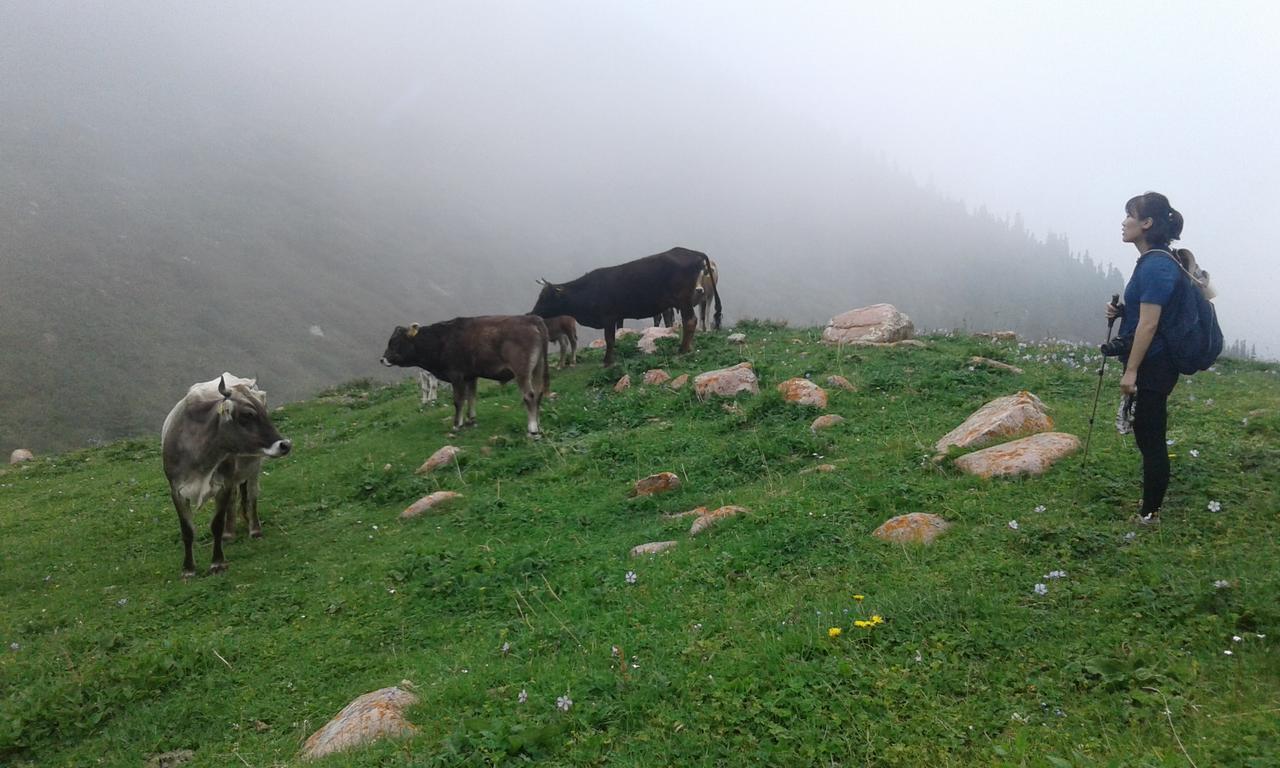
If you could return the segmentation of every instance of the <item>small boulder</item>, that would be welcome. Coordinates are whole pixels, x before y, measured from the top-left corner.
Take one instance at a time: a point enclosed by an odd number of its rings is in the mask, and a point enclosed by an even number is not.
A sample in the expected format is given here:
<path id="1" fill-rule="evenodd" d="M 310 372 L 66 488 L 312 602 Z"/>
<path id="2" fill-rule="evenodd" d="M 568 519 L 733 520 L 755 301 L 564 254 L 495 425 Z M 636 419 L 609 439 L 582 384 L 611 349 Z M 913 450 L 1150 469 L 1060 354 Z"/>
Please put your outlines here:
<path id="1" fill-rule="evenodd" d="M 732 397 L 741 392 L 752 394 L 759 394 L 757 378 L 750 362 L 743 362 L 729 368 L 710 371 L 700 374 L 694 378 L 694 387 L 699 399 L 705 399 L 710 396 Z"/>
<path id="2" fill-rule="evenodd" d="M 687 383 L 689 379 L 689 374 L 681 374 L 670 381 L 669 385 L 672 390 L 681 390 Z"/>
<path id="3" fill-rule="evenodd" d="M 777 388 L 785 401 L 802 405 L 820 408 L 826 408 L 828 401 L 826 391 L 808 379 L 796 377 L 785 381 L 779 384 Z"/>
<path id="4" fill-rule="evenodd" d="M 430 494 L 413 503 L 400 514 L 400 519 L 405 520 L 414 518 L 455 499 L 462 498 L 462 494 L 451 491 L 439 491 Z"/>
<path id="5" fill-rule="evenodd" d="M 1016 374 L 1022 374 L 1023 370 L 1015 366 L 980 356 L 974 356 L 969 359 L 970 366 L 981 366 Z"/>
<path id="6" fill-rule="evenodd" d="M 689 532 L 689 536 L 696 536 L 722 520 L 747 512 L 746 508 L 738 506 L 727 505 L 700 516 L 693 523 Z"/>
<path id="7" fill-rule="evenodd" d="M 672 541 L 652 542 L 636 546 L 630 550 L 630 556 L 634 558 L 646 555 L 653 555 L 661 553 L 676 547 L 678 542 Z"/>
<path id="8" fill-rule="evenodd" d="M 848 311 L 831 319 L 823 332 L 822 337 L 825 342 L 842 344 L 891 343 L 914 337 L 914 327 L 909 317 L 891 305 L 882 303 Z"/>
<path id="9" fill-rule="evenodd" d="M 1016 332 L 1005 330 L 1007 331 L 984 332 L 976 333 L 972 335 L 977 338 L 986 338 L 995 341 L 1016 341 L 1017 337 Z"/>
<path id="10" fill-rule="evenodd" d="M 146 768 L 177 768 L 193 760 L 195 756 L 195 751 L 188 749 L 180 749 L 154 755 L 149 758 L 146 764 Z"/>
<path id="11" fill-rule="evenodd" d="M 657 340 L 662 338 L 679 339 L 679 334 L 677 329 L 673 327 L 656 326 L 644 329 L 640 334 L 640 338 L 637 342 L 637 349 L 648 354 L 653 354 L 657 352 Z"/>
<path id="12" fill-rule="evenodd" d="M 1034 395 L 1026 391 L 1021 391 L 1014 395 L 998 398 L 987 403 L 968 417 L 963 423 L 941 438 L 935 445 L 935 451 L 941 456 L 953 445 L 963 448 L 977 447 L 1002 439 L 1043 432 L 1052 429 L 1054 424 L 1043 403 Z"/>
<path id="13" fill-rule="evenodd" d="M 691 516 L 699 517 L 708 513 L 708 509 L 704 506 L 700 506 L 688 511 L 679 513 L 667 513 L 662 515 L 662 519 L 680 519 Z"/>
<path id="14" fill-rule="evenodd" d="M 33 452 L 27 449 L 20 448 L 13 451 L 12 452 L 9 459 L 9 465 L 14 465 L 33 460 L 35 458 Z"/>
<path id="15" fill-rule="evenodd" d="M 603 349 L 607 347 L 607 343 L 605 339 L 599 338 L 593 340 L 587 345 L 588 349 Z"/>
<path id="16" fill-rule="evenodd" d="M 631 380 L 629 374 L 625 374 L 619 379 L 614 386 L 614 391 L 619 393 L 631 388 Z"/>
<path id="17" fill-rule="evenodd" d="M 618 329 L 615 333 L 615 341 L 619 341 L 625 338 L 632 336 L 642 335 L 643 331 L 632 328 L 623 327 Z"/>
<path id="18" fill-rule="evenodd" d="M 426 474 L 453 463 L 458 455 L 462 452 L 461 448 L 450 445 L 446 445 L 435 452 L 416 470 L 416 474 Z"/>
<path id="19" fill-rule="evenodd" d="M 727 342 L 735 344 L 746 344 L 746 336 L 742 333 L 734 333 L 727 336 Z"/>
<path id="20" fill-rule="evenodd" d="M 644 374 L 643 381 L 644 385 L 657 386 L 671 380 L 671 376 L 665 371 L 661 369 L 651 369 Z"/>
<path id="21" fill-rule="evenodd" d="M 1081 445 L 1080 440 L 1074 435 L 1057 432 L 1045 432 L 971 453 L 956 459 L 955 466 L 965 472 L 985 478 L 1043 474 L 1057 461 L 1079 450 Z"/>
<path id="22" fill-rule="evenodd" d="M 826 382 L 829 387 L 836 388 L 851 392 L 858 392 L 857 387 L 850 382 L 847 378 L 839 375 L 832 375 L 827 377 Z"/>
<path id="23" fill-rule="evenodd" d="M 815 419 L 812 423 L 810 429 L 815 433 L 820 430 L 825 429 L 840 423 L 844 420 L 842 416 L 835 414 L 825 414 Z"/>
<path id="24" fill-rule="evenodd" d="M 682 486 L 679 476 L 671 472 L 660 472 L 637 481 L 629 494 L 634 497 L 655 495 L 676 490 Z"/>
<path id="25" fill-rule="evenodd" d="M 417 702 L 417 695 L 397 687 L 389 687 L 360 696 L 349 704 L 324 726 L 307 739 L 302 749 L 302 758 L 308 760 L 315 759 L 390 736 L 410 735 L 418 730 L 404 718 L 403 711 Z"/>
<path id="26" fill-rule="evenodd" d="M 882 540 L 896 543 L 929 544 L 952 525 L 937 515 L 925 513 L 911 513 L 894 517 L 886 521 L 871 534 Z"/>
<path id="27" fill-rule="evenodd" d="M 836 471 L 836 466 L 832 464 L 822 464 L 817 466 L 817 471 L 824 473 L 828 473 Z"/>

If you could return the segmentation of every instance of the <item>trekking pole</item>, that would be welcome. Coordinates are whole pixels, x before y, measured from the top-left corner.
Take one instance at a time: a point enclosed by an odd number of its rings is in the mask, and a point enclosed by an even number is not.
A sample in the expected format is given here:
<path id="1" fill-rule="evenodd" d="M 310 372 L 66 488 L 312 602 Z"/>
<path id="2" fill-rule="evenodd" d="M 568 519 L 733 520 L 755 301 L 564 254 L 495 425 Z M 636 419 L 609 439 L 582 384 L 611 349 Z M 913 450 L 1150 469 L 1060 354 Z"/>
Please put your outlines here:
<path id="1" fill-rule="evenodd" d="M 1098 376 L 1098 381 L 1091 413 L 1088 424 L 1088 428 L 1082 461 L 1082 473 L 1087 464 L 1088 451 L 1097 408 L 1104 377 L 1107 356 L 1103 354 Z M 1118 315 L 1108 319 L 1106 344 L 1110 342 L 1113 326 Z M 1113 294 L 1111 301 L 1111 306 L 1119 306 L 1119 294 Z"/>

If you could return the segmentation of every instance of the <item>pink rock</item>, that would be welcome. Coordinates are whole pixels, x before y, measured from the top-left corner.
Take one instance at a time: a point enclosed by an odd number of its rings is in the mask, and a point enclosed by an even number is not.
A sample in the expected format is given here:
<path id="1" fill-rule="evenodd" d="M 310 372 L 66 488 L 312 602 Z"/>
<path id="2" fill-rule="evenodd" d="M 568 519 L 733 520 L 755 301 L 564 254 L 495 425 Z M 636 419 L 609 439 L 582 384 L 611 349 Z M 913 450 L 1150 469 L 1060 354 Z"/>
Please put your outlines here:
<path id="1" fill-rule="evenodd" d="M 680 488 L 681 484 L 680 478 L 673 472 L 661 472 L 637 481 L 633 487 L 630 496 L 646 496 L 669 492 Z"/>
<path id="2" fill-rule="evenodd" d="M 941 438 L 935 445 L 937 454 L 944 454 L 952 445 L 964 448 L 975 447 L 1004 439 L 1051 430 L 1054 424 L 1043 403 L 1034 395 L 1026 391 L 1021 391 L 1014 395 L 998 398 L 989 402 L 968 417 L 963 423 Z"/>
<path id="3" fill-rule="evenodd" d="M 614 391 L 619 393 L 631 388 L 631 380 L 629 374 L 628 374 L 621 377 L 614 386 Z"/>
<path id="4" fill-rule="evenodd" d="M 1023 370 L 1018 367 L 984 357 L 978 356 L 974 356 L 969 359 L 969 365 L 981 366 L 1016 374 L 1022 374 Z"/>
<path id="5" fill-rule="evenodd" d="M 1045 432 L 968 454 L 957 459 L 954 464 L 964 472 L 986 478 L 1001 476 L 1042 475 L 1054 463 L 1080 449 L 1080 441 L 1076 436 L 1058 432 Z"/>
<path id="6" fill-rule="evenodd" d="M 432 472 L 439 468 L 453 463 L 462 450 L 456 446 L 446 445 L 432 454 L 416 472 L 418 474 L 424 474 Z"/>
<path id="7" fill-rule="evenodd" d="M 389 687 L 360 696 L 349 704 L 328 723 L 309 738 L 302 747 L 302 759 L 314 759 L 355 747 L 384 737 L 410 735 L 418 730 L 404 718 L 403 711 L 418 701 L 417 696 L 398 687 Z"/>
<path id="8" fill-rule="evenodd" d="M 602 349 L 606 348 L 607 344 L 606 340 L 602 338 L 597 338 L 599 339 L 595 339 L 588 344 L 588 349 Z"/>
<path id="9" fill-rule="evenodd" d="M 708 513 L 708 509 L 704 506 L 700 506 L 688 511 L 679 513 L 671 513 L 663 514 L 661 518 L 668 519 L 680 519 L 691 516 L 695 517 L 699 517 Z"/>
<path id="10" fill-rule="evenodd" d="M 803 378 L 793 378 L 780 383 L 777 388 L 785 401 L 802 405 L 820 408 L 826 408 L 828 400 L 826 392 L 813 382 Z"/>
<path id="11" fill-rule="evenodd" d="M 835 465 L 829 464 L 822 464 L 817 467 L 818 472 L 828 473 L 836 471 Z"/>
<path id="12" fill-rule="evenodd" d="M 400 520 L 406 520 L 419 516 L 432 509 L 458 498 L 462 498 L 462 494 L 451 491 L 439 491 L 430 494 L 413 503 L 400 514 Z"/>
<path id="13" fill-rule="evenodd" d="M 712 395 L 731 397 L 741 392 L 752 394 L 759 394 L 757 379 L 750 362 L 744 362 L 731 367 L 702 373 L 694 378 L 694 387 L 699 399 L 704 399 Z"/>
<path id="14" fill-rule="evenodd" d="M 643 381 L 644 384 L 653 386 L 660 385 L 670 380 L 671 376 L 665 371 L 661 369 L 651 369 L 644 374 Z"/>
<path id="15" fill-rule="evenodd" d="M 723 506 L 709 513 L 699 516 L 693 523 L 689 532 L 689 536 L 696 536 L 722 520 L 748 512 L 745 507 L 731 506 Z"/>
<path id="16" fill-rule="evenodd" d="M 630 557 L 636 557 L 658 554 L 676 547 L 678 542 L 672 541 L 653 542 L 636 546 L 630 550 Z"/>
<path id="17" fill-rule="evenodd" d="M 34 456 L 33 452 L 27 449 L 20 448 L 13 451 L 12 452 L 9 459 L 9 465 L 14 465 L 33 460 Z"/>
<path id="18" fill-rule="evenodd" d="M 832 375 L 827 378 L 826 382 L 828 386 L 852 392 L 858 392 L 857 387 L 850 382 L 847 378 L 839 375 Z"/>
<path id="19" fill-rule="evenodd" d="M 650 354 L 656 353 L 657 349 L 657 340 L 663 338 L 680 339 L 680 330 L 674 327 L 656 326 L 655 327 L 645 328 L 641 333 L 641 337 L 637 342 L 637 348 L 643 352 Z"/>
<path id="20" fill-rule="evenodd" d="M 929 544 L 938 536 L 949 528 L 951 524 L 939 516 L 926 513 L 910 513 L 889 519 L 876 529 L 872 535 L 883 540 L 898 543 Z"/>
<path id="21" fill-rule="evenodd" d="M 669 386 L 674 390 L 680 390 L 686 385 L 689 379 L 689 374 L 681 374 L 670 381 Z"/>
<path id="22" fill-rule="evenodd" d="M 615 333 L 615 341 L 619 341 L 625 338 L 632 336 L 642 335 L 642 331 L 632 328 L 627 328 L 619 328 Z"/>
<path id="23" fill-rule="evenodd" d="M 815 419 L 811 425 L 811 431 L 815 432 L 819 430 L 825 429 L 840 423 L 844 420 L 842 416 L 835 414 L 825 414 Z"/>
<path id="24" fill-rule="evenodd" d="M 914 334 L 914 326 L 909 318 L 890 304 L 877 304 L 852 310 L 832 318 L 823 332 L 823 341 L 845 344 L 878 343 L 890 343 L 912 338 Z"/>

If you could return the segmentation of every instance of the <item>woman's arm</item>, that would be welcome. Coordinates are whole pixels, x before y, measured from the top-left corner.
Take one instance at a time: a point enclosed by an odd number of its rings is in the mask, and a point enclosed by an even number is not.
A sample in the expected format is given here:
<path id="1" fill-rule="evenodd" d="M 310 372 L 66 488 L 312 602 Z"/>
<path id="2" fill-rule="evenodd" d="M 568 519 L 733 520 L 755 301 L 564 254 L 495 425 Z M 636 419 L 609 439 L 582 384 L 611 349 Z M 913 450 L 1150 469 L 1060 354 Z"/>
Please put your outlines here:
<path id="1" fill-rule="evenodd" d="M 1128 395 L 1136 392 L 1136 381 L 1137 373 L 1142 363 L 1154 337 L 1162 311 L 1162 306 L 1158 304 L 1140 303 L 1139 319 L 1125 371 L 1120 382 L 1121 391 Z"/>

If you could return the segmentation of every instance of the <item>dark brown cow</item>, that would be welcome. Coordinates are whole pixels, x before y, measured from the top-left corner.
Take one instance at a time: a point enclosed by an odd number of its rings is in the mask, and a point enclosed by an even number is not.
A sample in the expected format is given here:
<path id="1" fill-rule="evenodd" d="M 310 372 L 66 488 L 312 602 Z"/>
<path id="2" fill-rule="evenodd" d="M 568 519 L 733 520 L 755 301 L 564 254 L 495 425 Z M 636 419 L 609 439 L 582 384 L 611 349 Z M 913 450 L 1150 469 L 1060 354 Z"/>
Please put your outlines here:
<path id="1" fill-rule="evenodd" d="M 566 352 L 568 352 L 569 365 L 576 367 L 577 328 L 575 320 L 570 315 L 563 315 L 544 319 L 549 334 L 548 338 L 550 342 L 558 344 L 560 353 L 559 368 L 562 369 L 566 367 Z"/>
<path id="2" fill-rule="evenodd" d="M 395 327 L 381 361 L 385 366 L 419 367 L 452 385 L 455 410 L 453 429 L 462 428 L 464 411 L 469 426 L 476 422 L 475 402 L 477 378 L 506 382 L 515 379 L 520 389 L 528 417 L 528 431 L 531 436 L 540 437 L 539 417 L 541 400 L 549 387 L 549 373 L 547 361 L 548 331 L 543 319 L 533 315 L 462 317 L 426 326 Z"/>
<path id="3" fill-rule="evenodd" d="M 195 574 L 193 554 L 194 514 L 211 496 L 215 501 L 215 512 L 211 525 L 213 552 L 210 573 L 226 570 L 222 547 L 226 519 L 230 515 L 237 490 L 252 474 L 255 492 L 258 463 L 262 457 L 281 457 L 291 452 L 291 442 L 281 437 L 273 424 L 262 401 L 242 386 L 228 387 L 226 380 L 248 381 L 226 374 L 217 380 L 194 385 L 169 413 L 162 428 L 162 461 L 171 491 L 171 498 L 178 514 L 185 553 L 183 568 L 184 578 Z"/>
<path id="4" fill-rule="evenodd" d="M 700 295 L 699 277 L 709 264 L 707 254 L 680 247 L 665 252 L 618 265 L 594 270 L 575 280 L 560 285 L 539 280 L 543 287 L 532 313 L 544 317 L 570 315 L 581 325 L 604 330 L 606 343 L 605 366 L 613 364 L 616 330 L 620 321 L 627 318 L 649 318 L 671 307 L 680 310 L 683 326 L 681 353 L 691 351 L 697 323 L 693 308 Z"/>
<path id="5" fill-rule="evenodd" d="M 701 298 L 696 301 L 696 307 L 699 317 L 701 331 L 708 332 L 707 316 L 710 306 L 714 299 L 715 311 L 713 317 L 713 330 L 720 330 L 721 326 L 722 308 L 721 300 L 718 293 L 718 268 L 714 260 L 709 260 L 709 268 L 703 271 L 699 278 L 699 285 L 701 289 Z M 654 316 L 653 321 L 654 326 L 664 325 L 668 327 L 672 327 L 674 320 L 674 308 L 668 308 L 660 315 Z"/>

